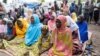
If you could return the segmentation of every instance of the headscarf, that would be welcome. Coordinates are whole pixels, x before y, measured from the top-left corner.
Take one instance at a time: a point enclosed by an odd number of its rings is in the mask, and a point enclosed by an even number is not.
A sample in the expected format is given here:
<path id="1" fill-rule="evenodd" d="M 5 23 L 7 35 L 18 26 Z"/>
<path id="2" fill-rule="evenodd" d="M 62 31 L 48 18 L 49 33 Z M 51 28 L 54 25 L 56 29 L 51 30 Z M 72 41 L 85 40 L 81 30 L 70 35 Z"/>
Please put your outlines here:
<path id="1" fill-rule="evenodd" d="M 18 26 L 16 21 L 15 25 L 16 33 L 17 36 L 15 37 L 23 38 L 25 35 L 26 31 L 28 27 L 28 24 L 26 20 L 22 18 L 17 19 L 20 20 L 22 22 L 23 26 L 23 28 L 21 30 Z"/>
<path id="2" fill-rule="evenodd" d="M 61 24 L 61 29 L 65 28 L 66 26 L 66 21 L 67 21 L 65 16 L 64 15 L 60 15 L 56 18 L 59 19 L 61 21 L 62 25 Z"/>
<path id="3" fill-rule="evenodd" d="M 26 33 L 25 38 L 25 43 L 27 46 L 31 46 L 33 44 L 37 42 L 41 34 L 41 30 L 42 24 L 40 23 L 39 16 L 36 14 L 33 15 L 34 19 L 34 23 L 31 23 Z"/>
<path id="4" fill-rule="evenodd" d="M 60 15 L 56 18 L 59 19 L 61 22 L 61 28 L 59 29 L 55 29 L 53 32 L 52 36 L 54 39 L 53 43 L 54 41 L 52 49 L 49 51 L 49 56 L 56 56 L 54 55 L 61 56 L 72 56 L 72 46 L 73 48 L 72 43 L 72 37 L 70 29 L 66 27 L 66 17 L 64 15 Z M 61 30 L 60 31 L 60 29 L 61 29 Z"/>
<path id="5" fill-rule="evenodd" d="M 55 19 L 51 20 L 48 21 L 48 25 L 49 31 L 55 30 L 54 29 L 56 28 L 55 23 Z"/>
<path id="6" fill-rule="evenodd" d="M 72 19 L 75 21 L 73 22 L 77 22 L 77 16 L 75 12 L 72 13 Z"/>

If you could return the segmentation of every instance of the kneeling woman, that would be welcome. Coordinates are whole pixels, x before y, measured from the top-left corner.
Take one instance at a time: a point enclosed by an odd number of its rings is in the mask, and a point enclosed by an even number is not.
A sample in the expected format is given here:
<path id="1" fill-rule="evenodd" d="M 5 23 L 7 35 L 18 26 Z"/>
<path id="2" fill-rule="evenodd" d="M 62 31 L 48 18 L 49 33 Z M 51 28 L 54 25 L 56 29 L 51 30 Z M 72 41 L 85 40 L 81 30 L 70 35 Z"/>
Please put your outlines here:
<path id="1" fill-rule="evenodd" d="M 56 20 L 56 28 L 57 29 L 53 30 L 52 39 L 53 37 L 53 46 L 49 52 L 49 56 L 72 56 L 72 35 L 70 29 L 66 27 L 66 17 L 62 15 L 59 15 Z"/>
<path id="2" fill-rule="evenodd" d="M 31 23 L 27 31 L 25 36 L 25 40 L 26 48 L 29 54 L 27 55 L 32 56 L 39 56 L 39 51 L 38 47 L 39 41 L 38 41 L 41 35 L 41 29 L 43 25 L 40 23 L 39 16 L 35 14 L 33 14 L 33 16 L 31 18 Z"/>

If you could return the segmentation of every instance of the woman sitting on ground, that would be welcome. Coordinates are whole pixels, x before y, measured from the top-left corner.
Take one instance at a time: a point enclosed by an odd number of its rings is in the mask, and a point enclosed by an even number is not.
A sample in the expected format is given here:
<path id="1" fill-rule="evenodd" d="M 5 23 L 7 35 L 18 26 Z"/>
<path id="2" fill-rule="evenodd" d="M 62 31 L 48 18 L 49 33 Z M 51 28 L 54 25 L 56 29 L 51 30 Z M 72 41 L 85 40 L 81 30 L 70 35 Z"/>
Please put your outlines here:
<path id="1" fill-rule="evenodd" d="M 17 20 L 15 24 L 16 33 L 16 37 L 20 38 L 24 38 L 25 36 L 26 31 L 28 27 L 28 25 L 27 21 L 21 18 Z"/>
<path id="2" fill-rule="evenodd" d="M 7 26 L 7 31 L 6 38 L 5 39 L 9 41 L 13 39 L 16 35 L 15 27 L 13 26 L 13 22 L 12 21 L 8 21 Z"/>
<path id="3" fill-rule="evenodd" d="M 53 40 L 53 46 L 49 51 L 49 56 L 72 56 L 73 43 L 72 38 L 71 30 L 70 29 L 66 27 L 66 17 L 62 15 L 59 15 L 56 20 L 56 26 L 55 30 L 53 30 L 52 38 Z"/>
<path id="4" fill-rule="evenodd" d="M 83 43 L 88 40 L 88 26 L 86 21 L 84 21 L 84 18 L 81 14 L 78 18 L 78 20 L 77 24 L 79 28 L 80 37 L 82 42 Z"/>
<path id="5" fill-rule="evenodd" d="M 52 47 L 51 36 L 51 35 L 48 29 L 48 26 L 44 25 L 46 26 L 43 26 L 42 30 L 42 34 L 39 40 L 39 54 L 41 55 L 42 53 L 42 56 L 45 54 L 47 54 L 45 53 L 49 51 L 48 50 Z"/>
<path id="6" fill-rule="evenodd" d="M 39 41 L 38 41 L 42 33 L 41 34 L 41 29 L 43 25 L 40 23 L 40 20 L 38 15 L 37 14 L 33 14 L 33 16 L 31 18 L 31 22 L 28 29 L 27 30 L 25 37 L 25 45 L 27 46 L 25 46 L 27 50 L 29 56 L 39 56 L 39 48 L 38 47 Z"/>

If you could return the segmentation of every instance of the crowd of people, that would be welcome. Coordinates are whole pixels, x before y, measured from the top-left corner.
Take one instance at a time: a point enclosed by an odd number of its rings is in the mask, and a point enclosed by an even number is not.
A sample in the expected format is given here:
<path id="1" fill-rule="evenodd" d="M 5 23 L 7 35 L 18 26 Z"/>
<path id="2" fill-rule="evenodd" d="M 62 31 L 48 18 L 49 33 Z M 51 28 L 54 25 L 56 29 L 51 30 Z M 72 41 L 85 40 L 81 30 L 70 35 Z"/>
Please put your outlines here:
<path id="1" fill-rule="evenodd" d="M 48 8 L 49 11 L 45 13 L 43 12 L 45 12 L 42 8 L 42 12 L 37 9 L 34 10 L 34 11 L 31 9 L 25 9 L 23 8 L 27 6 L 26 5 L 22 5 L 24 6 L 17 8 L 16 7 L 14 11 L 10 10 L 6 15 L 4 18 L 0 18 L 0 47 L 1 49 L 5 49 L 7 50 L 15 56 L 40 56 L 44 54 L 45 52 L 47 55 L 48 56 L 71 56 L 79 54 L 83 53 L 82 52 L 82 47 L 84 43 L 88 40 L 88 25 L 85 19 L 83 18 L 86 18 L 82 15 L 80 10 L 79 13 L 76 13 L 77 10 L 74 9 L 76 8 L 73 2 L 70 8 L 65 1 L 60 8 L 57 5 L 55 0 L 54 6 L 53 6 L 50 8 Z M 81 10 L 81 8 L 79 9 Z M 28 11 L 25 11 L 26 10 Z"/>

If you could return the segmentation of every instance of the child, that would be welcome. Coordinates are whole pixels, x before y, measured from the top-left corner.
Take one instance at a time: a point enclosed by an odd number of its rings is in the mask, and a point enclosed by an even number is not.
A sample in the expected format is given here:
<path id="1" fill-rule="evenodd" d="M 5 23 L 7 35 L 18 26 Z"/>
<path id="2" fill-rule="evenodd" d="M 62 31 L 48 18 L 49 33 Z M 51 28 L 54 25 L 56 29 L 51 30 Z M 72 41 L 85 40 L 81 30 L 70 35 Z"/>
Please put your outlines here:
<path id="1" fill-rule="evenodd" d="M 40 39 L 39 40 L 39 53 L 40 55 L 44 53 L 49 50 L 52 46 L 51 40 L 50 37 L 51 37 L 49 32 L 47 26 L 44 26 L 42 29 L 42 34 Z"/>

